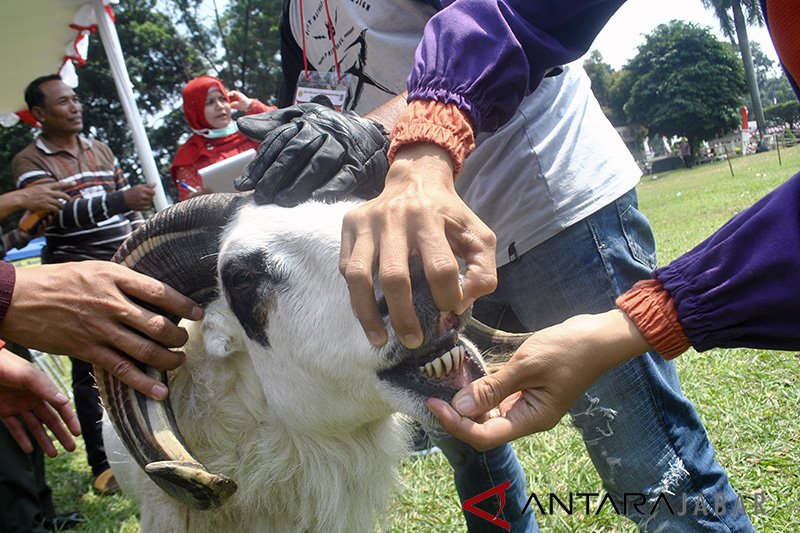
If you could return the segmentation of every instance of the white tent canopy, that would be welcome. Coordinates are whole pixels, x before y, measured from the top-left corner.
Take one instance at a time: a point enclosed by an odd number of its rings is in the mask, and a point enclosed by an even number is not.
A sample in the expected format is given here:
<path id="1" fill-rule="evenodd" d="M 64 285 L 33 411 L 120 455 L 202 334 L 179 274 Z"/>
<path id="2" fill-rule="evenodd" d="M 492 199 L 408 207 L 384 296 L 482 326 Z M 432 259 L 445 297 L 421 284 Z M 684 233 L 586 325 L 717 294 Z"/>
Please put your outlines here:
<path id="1" fill-rule="evenodd" d="M 158 211 L 170 205 L 165 195 L 140 114 L 135 100 L 111 13 L 110 4 L 115 4 L 119 0 L 4 0 L 3 5 L 3 18 L 0 22 L 0 49 L 3 75 L 0 79 L 0 124 L 7 126 L 14 124 L 19 118 L 17 113 L 26 111 L 23 95 L 24 87 L 37 76 L 59 72 L 67 84 L 76 87 L 78 82 L 74 66 L 87 60 L 88 40 L 91 30 L 97 30 L 110 63 L 115 85 L 134 139 L 135 147 L 147 182 L 156 185 L 155 207 Z"/>

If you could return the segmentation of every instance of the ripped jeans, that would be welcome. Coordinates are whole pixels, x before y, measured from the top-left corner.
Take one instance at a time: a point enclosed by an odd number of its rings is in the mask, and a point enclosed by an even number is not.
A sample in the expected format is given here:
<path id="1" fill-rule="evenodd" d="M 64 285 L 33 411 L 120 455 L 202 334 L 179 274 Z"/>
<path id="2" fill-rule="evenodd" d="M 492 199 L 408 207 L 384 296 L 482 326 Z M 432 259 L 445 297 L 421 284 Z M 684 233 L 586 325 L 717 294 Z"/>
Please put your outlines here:
<path id="1" fill-rule="evenodd" d="M 715 451 L 693 406 L 682 393 L 674 363 L 653 352 L 632 360 L 602 376 L 570 410 L 572 422 L 581 432 L 588 452 L 606 491 L 620 510 L 637 523 L 642 531 L 709 531 L 742 532 L 755 531 L 748 516 L 736 502 L 737 497 L 722 466 L 715 460 Z M 648 278 L 656 265 L 654 240 L 648 221 L 638 210 L 635 190 L 631 190 L 599 211 L 567 229 L 499 269 L 499 285 L 495 293 L 476 302 L 474 313 L 477 318 L 494 326 L 514 330 L 514 322 L 525 329 L 533 331 L 553 325 L 577 314 L 604 312 L 614 307 L 615 298 L 639 280 Z M 643 494 L 649 504 L 638 506 L 631 505 L 633 494 Z M 674 513 L 670 513 L 666 504 L 653 505 L 660 498 L 667 498 Z M 587 492 L 593 487 L 580 487 Z"/>

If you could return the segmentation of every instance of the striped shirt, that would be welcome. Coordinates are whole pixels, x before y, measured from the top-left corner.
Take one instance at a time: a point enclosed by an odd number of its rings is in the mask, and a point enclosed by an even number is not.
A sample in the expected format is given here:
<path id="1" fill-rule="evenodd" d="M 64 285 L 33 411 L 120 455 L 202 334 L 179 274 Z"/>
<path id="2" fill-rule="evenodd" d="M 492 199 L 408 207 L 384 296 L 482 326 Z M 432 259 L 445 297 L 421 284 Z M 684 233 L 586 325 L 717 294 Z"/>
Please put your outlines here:
<path id="1" fill-rule="evenodd" d="M 122 193 L 131 187 L 124 176 L 118 162 L 107 145 L 99 141 L 79 136 L 79 149 L 77 157 L 68 151 L 49 145 L 41 136 L 15 156 L 12 163 L 13 173 L 18 189 L 58 181 L 64 184 L 63 190 L 72 198 L 60 213 L 52 218 L 45 232 L 47 248 L 43 256 L 44 262 L 59 262 L 87 259 L 109 260 L 119 246 L 143 220 L 141 213 L 129 210 Z"/>

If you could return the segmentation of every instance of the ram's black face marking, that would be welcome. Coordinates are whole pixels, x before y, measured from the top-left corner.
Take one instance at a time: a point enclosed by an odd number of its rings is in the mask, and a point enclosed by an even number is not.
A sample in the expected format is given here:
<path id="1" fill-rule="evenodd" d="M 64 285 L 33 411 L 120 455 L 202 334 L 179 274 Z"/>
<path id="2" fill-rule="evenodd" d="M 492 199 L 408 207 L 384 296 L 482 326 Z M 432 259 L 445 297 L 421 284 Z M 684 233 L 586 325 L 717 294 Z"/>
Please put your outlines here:
<path id="1" fill-rule="evenodd" d="M 224 263 L 221 269 L 222 281 L 229 305 L 243 327 L 247 336 L 265 347 L 269 347 L 269 340 L 266 333 L 270 311 L 274 309 L 276 304 L 275 293 L 276 284 L 282 281 L 274 266 L 270 264 L 260 252 L 254 251 L 247 254 L 234 256 Z"/>

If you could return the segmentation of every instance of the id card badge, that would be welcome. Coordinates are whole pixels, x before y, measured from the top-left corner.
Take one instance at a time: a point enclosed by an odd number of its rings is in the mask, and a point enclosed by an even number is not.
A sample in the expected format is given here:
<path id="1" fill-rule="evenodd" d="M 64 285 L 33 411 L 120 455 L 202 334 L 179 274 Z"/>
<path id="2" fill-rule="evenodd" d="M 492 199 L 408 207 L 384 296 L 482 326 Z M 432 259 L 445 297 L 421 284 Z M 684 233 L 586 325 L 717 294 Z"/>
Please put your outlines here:
<path id="1" fill-rule="evenodd" d="M 307 73 L 302 71 L 298 78 L 297 88 L 295 98 L 295 104 L 308 103 L 326 103 L 323 99 L 327 98 L 337 111 L 342 111 L 347 102 L 350 85 L 354 76 L 348 73 L 343 75 L 341 79 L 335 72 L 324 72 L 310 71 Z"/>

